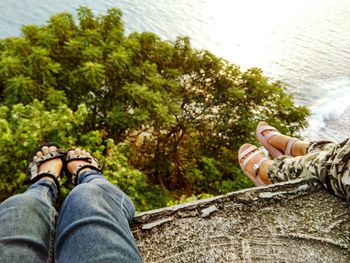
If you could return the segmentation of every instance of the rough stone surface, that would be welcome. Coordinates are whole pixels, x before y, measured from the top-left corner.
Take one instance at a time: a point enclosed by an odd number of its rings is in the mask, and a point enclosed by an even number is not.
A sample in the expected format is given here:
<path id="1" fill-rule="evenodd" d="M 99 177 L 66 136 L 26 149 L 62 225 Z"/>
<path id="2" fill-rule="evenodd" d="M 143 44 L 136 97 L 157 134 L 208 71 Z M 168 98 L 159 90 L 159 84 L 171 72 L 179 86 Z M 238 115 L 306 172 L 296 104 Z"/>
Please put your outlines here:
<path id="1" fill-rule="evenodd" d="M 208 262 L 338 262 L 350 262 L 350 210 L 344 201 L 330 194 L 314 179 L 296 180 L 267 187 L 254 188 L 214 198 L 142 213 L 137 215 L 132 226 L 133 233 L 140 250 L 146 262 Z"/>

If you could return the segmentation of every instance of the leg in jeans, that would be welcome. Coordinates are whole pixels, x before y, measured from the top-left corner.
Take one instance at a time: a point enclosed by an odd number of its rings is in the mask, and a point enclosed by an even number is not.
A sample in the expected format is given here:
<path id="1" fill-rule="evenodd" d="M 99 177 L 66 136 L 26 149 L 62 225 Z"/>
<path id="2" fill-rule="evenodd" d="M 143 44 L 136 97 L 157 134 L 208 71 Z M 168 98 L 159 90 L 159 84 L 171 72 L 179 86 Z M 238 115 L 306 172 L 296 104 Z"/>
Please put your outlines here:
<path id="1" fill-rule="evenodd" d="M 53 250 L 54 240 L 56 211 L 54 205 L 57 195 L 57 188 L 54 181 L 44 178 L 29 187 L 25 193 L 14 196 L 4 201 L 0 206 L 0 262 L 51 262 L 53 257 Z"/>
<path id="2" fill-rule="evenodd" d="M 131 232 L 129 225 L 134 216 L 135 209 L 131 200 L 120 190 L 103 177 L 101 173 L 93 170 L 89 170 L 81 173 L 78 179 L 78 184 L 71 192 L 62 205 L 57 222 L 57 229 L 55 247 L 55 257 L 57 262 L 143 262 Z"/>
<path id="3" fill-rule="evenodd" d="M 36 167 L 36 172 L 31 171 L 30 175 L 33 182 L 37 179 L 38 181 L 32 184 L 25 193 L 14 196 L 6 200 L 0 206 L 0 262 L 53 262 L 53 253 L 55 230 L 55 220 L 57 213 L 54 205 L 58 195 L 58 190 L 54 178 L 58 178 L 63 167 L 63 163 L 59 156 L 56 146 L 44 146 L 37 151 L 31 163 L 32 167 Z M 40 177 L 37 172 L 42 173 Z"/>
<path id="4" fill-rule="evenodd" d="M 309 176 L 316 176 L 326 187 L 337 195 L 350 201 L 350 139 L 348 139 L 339 144 L 326 141 L 313 142 L 309 146 L 305 155 L 303 156 L 294 157 L 280 156 L 271 162 L 268 169 L 268 176 L 272 183 L 285 181 L 297 178 Z"/>

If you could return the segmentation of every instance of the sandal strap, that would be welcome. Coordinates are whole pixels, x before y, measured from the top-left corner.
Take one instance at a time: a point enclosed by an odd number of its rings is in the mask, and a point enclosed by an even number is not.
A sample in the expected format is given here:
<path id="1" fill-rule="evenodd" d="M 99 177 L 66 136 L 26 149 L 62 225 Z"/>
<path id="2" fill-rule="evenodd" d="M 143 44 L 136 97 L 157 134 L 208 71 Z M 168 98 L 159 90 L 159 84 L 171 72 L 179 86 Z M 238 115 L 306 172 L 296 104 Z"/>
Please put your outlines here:
<path id="1" fill-rule="evenodd" d="M 256 156 L 257 155 L 262 153 L 258 150 L 259 151 L 256 151 L 252 153 L 243 161 L 242 165 L 245 170 L 245 168 L 246 166 L 250 160 Z"/>
<path id="2" fill-rule="evenodd" d="M 284 154 L 290 156 L 292 156 L 291 151 L 294 144 L 298 141 L 300 140 L 296 138 L 290 138 L 292 139 L 288 139 L 290 140 L 288 141 L 286 149 Z"/>
<path id="3" fill-rule="evenodd" d="M 260 160 L 255 164 L 254 163 L 253 170 L 254 170 L 256 179 L 260 184 L 265 185 L 266 185 L 266 183 L 262 181 L 261 177 L 259 175 L 259 170 L 260 168 L 265 162 L 270 160 L 269 158 L 265 157 L 264 157 Z"/>
<path id="4" fill-rule="evenodd" d="M 269 125 L 263 125 L 258 128 L 257 129 L 257 133 L 263 134 L 262 133 L 267 130 L 271 131 L 275 131 L 279 132 L 278 131 L 276 128 Z"/>
<path id="5" fill-rule="evenodd" d="M 268 134 L 264 135 L 266 141 L 270 141 L 268 140 L 271 139 L 273 137 L 282 134 L 279 132 L 271 132 Z"/>
<path id="6" fill-rule="evenodd" d="M 68 162 L 78 160 L 84 160 L 90 162 L 92 162 L 93 158 L 91 155 L 87 155 L 75 154 L 67 154 L 65 158 L 66 162 Z M 95 160 L 96 162 L 96 159 Z"/>
<path id="7" fill-rule="evenodd" d="M 269 160 L 270 160 L 269 158 L 265 157 L 263 157 L 263 158 L 258 161 L 258 162 L 253 165 L 253 168 L 257 178 L 258 176 L 259 178 L 258 173 L 258 172 L 263 163 L 264 163 Z"/>
<path id="8" fill-rule="evenodd" d="M 46 155 L 44 155 L 37 160 L 36 162 L 39 164 L 40 164 L 48 160 L 49 160 L 57 158 L 61 158 L 65 155 L 65 151 L 61 149 L 56 149 L 58 150 L 53 151 Z"/>
<path id="9" fill-rule="evenodd" d="M 93 165 L 89 164 L 80 164 L 82 165 L 78 165 L 78 166 L 74 172 L 72 174 L 72 183 L 75 185 L 77 185 L 77 181 L 79 174 L 81 171 L 82 170 L 86 168 L 89 168 L 93 170 L 97 171 L 101 173 L 102 171 L 97 167 Z"/>
<path id="10" fill-rule="evenodd" d="M 245 156 L 251 152 L 252 152 L 257 149 L 257 147 L 253 145 L 249 147 L 241 153 L 240 152 L 239 159 L 241 159 Z"/>

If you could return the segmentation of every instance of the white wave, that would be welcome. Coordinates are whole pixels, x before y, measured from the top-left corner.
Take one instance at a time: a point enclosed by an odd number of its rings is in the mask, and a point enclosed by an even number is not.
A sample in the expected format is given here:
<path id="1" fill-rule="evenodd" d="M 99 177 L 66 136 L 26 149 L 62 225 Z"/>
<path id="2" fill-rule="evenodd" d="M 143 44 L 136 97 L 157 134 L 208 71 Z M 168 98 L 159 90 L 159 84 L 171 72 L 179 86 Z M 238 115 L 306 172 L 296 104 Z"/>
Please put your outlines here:
<path id="1" fill-rule="evenodd" d="M 350 107 L 350 79 L 348 80 L 334 81 L 323 85 L 320 89 L 323 96 L 318 100 L 311 107 L 312 112 L 321 119 L 325 121 L 336 120 L 342 116 L 345 111 Z"/>
<path id="2" fill-rule="evenodd" d="M 343 121 L 348 118 L 346 116 L 350 107 L 350 78 L 343 78 L 341 79 L 323 81 L 317 84 L 308 91 L 310 97 L 309 98 L 308 103 L 311 110 L 311 115 L 309 119 L 309 128 L 302 133 L 306 137 L 314 139 L 332 139 L 339 140 L 344 137 L 344 128 L 348 128 L 350 123 Z M 348 127 L 342 127 L 345 125 L 349 125 Z"/>

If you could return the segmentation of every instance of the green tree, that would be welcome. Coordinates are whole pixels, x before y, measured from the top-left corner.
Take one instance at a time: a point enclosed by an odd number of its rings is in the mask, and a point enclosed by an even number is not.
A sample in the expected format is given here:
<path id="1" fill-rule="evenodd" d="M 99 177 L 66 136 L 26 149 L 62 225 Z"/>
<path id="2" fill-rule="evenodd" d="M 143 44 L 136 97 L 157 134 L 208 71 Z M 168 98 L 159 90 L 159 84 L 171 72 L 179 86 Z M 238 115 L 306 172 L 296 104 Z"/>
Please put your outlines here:
<path id="1" fill-rule="evenodd" d="M 253 68 L 243 72 L 235 65 L 215 56 L 208 51 L 192 49 L 188 38 L 178 38 L 175 42 L 163 41 L 157 35 L 148 32 L 125 35 L 120 10 L 111 8 L 106 15 L 94 16 L 90 9 L 82 7 L 77 10 L 77 23 L 68 12 L 52 16 L 46 25 L 41 27 L 30 25 L 22 27 L 22 37 L 13 37 L 0 40 L 0 165 L 4 183 L 0 187 L 0 198 L 4 199 L 23 190 L 22 183 L 26 164 L 26 158 L 35 146 L 45 141 L 56 141 L 66 147 L 81 146 L 90 150 L 105 163 L 105 175 L 130 195 L 139 210 L 151 209 L 195 197 L 219 194 L 251 186 L 249 180 L 243 176 L 236 159 L 237 150 L 242 143 L 255 140 L 253 132 L 258 121 L 265 119 L 285 133 L 295 133 L 306 125 L 306 118 L 310 112 L 304 107 L 296 106 L 291 95 L 286 94 L 284 83 L 270 82 L 259 69 Z"/>

